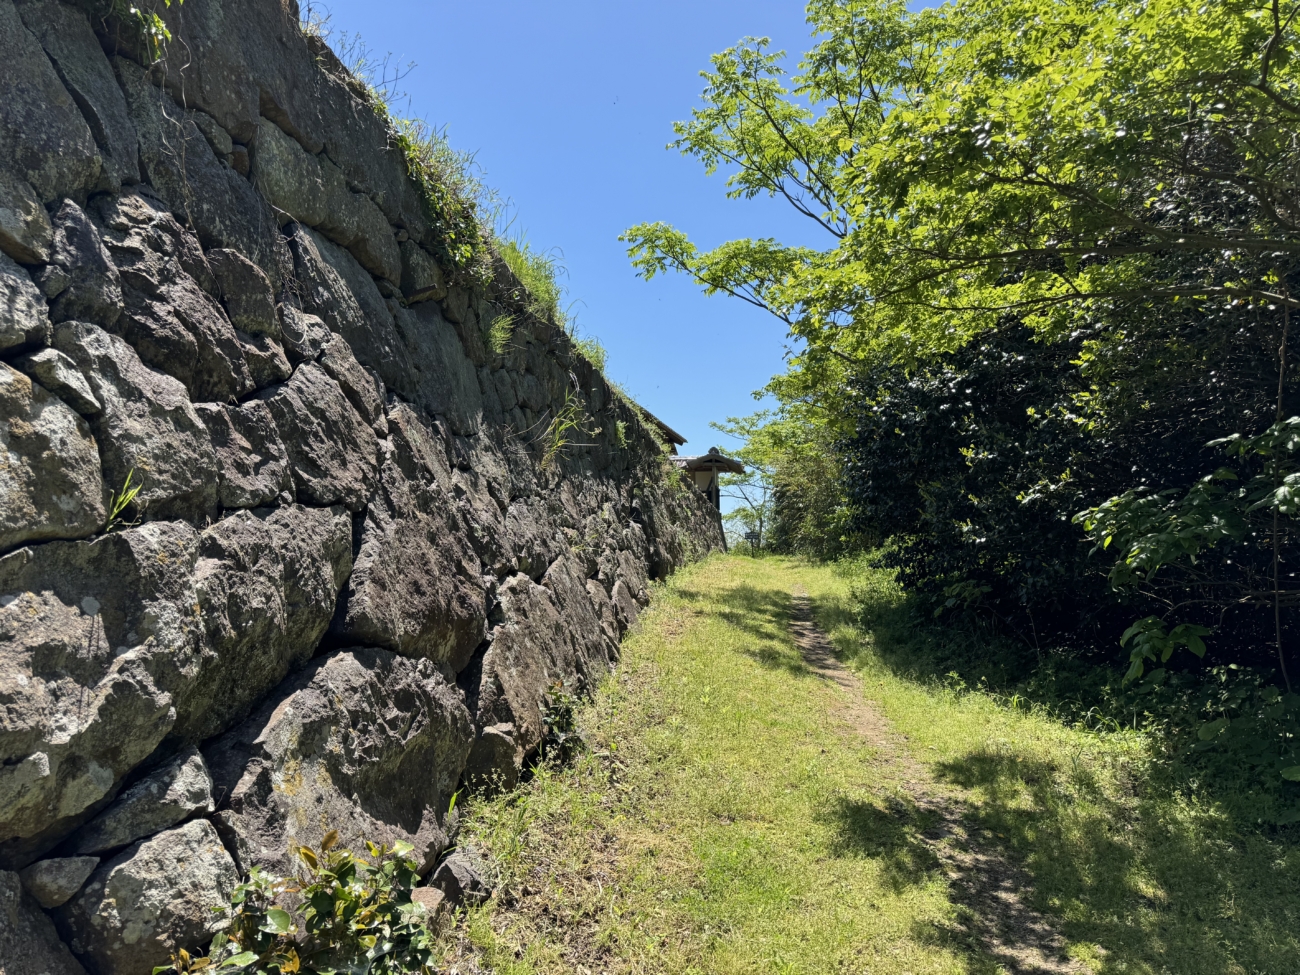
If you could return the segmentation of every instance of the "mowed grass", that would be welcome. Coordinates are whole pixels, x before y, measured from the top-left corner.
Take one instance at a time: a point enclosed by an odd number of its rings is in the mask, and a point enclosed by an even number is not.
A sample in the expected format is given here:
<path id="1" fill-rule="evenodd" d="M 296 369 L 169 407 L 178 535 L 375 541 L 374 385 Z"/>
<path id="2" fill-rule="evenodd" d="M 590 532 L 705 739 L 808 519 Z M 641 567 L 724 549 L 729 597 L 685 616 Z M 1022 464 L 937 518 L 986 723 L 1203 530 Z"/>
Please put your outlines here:
<path id="1" fill-rule="evenodd" d="M 1037 884 L 1023 898 L 1058 921 L 1074 958 L 1098 972 L 1300 973 L 1300 856 L 1280 838 L 1235 833 L 1206 799 L 1161 786 L 1140 735 L 1066 728 L 1046 714 L 904 674 L 890 665 L 913 636 L 896 611 L 899 597 L 884 575 L 780 560 L 716 557 L 680 573 L 656 591 L 651 608 L 624 644 L 622 664 L 581 716 L 591 750 L 566 769 L 544 769 L 512 795 L 467 803 L 463 838 L 490 853 L 502 870 L 498 897 L 466 919 L 448 945 L 448 964 L 512 975 L 555 972 L 992 973 L 1003 970 L 964 932 L 949 878 L 920 836 L 925 827 L 894 765 L 833 716 L 839 691 L 807 671 L 787 632 L 792 587 L 807 588 L 819 621 L 911 750 L 1028 868 Z"/>

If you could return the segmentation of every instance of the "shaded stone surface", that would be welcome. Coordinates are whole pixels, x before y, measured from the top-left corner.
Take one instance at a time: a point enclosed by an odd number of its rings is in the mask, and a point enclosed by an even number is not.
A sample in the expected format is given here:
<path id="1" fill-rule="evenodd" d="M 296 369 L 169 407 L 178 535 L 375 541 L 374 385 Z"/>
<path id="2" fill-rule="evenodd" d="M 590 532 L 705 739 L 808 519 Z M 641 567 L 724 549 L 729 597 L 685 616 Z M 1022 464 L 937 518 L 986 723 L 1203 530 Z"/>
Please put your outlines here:
<path id="1" fill-rule="evenodd" d="M 57 0 L 18 0 L 17 8 L 24 23 L 39 42 L 88 125 L 100 152 L 103 168 L 97 188 L 116 190 L 121 184 L 138 182 L 140 178 L 135 128 L 130 119 L 122 92 L 85 13 Z"/>
<path id="2" fill-rule="evenodd" d="M 19 872 L 24 887 L 43 908 L 50 909 L 61 905 L 76 895 L 99 862 L 99 858 L 92 856 L 78 856 L 38 861 Z"/>
<path id="3" fill-rule="evenodd" d="M 255 388 L 236 331 L 211 293 L 217 288 L 213 271 L 197 241 L 155 200 L 142 193 L 128 193 L 95 206 L 107 229 L 104 236 L 108 252 L 120 270 L 125 312 L 110 330 L 126 339 L 146 364 L 182 382 L 191 401 L 224 401 L 250 393 Z"/>
<path id="4" fill-rule="evenodd" d="M 196 592 L 195 609 L 204 631 L 194 674 L 175 694 L 178 713 L 176 733 L 196 742 L 228 728 L 290 672 L 310 659 L 329 624 L 338 592 L 352 569 L 351 519 L 341 507 L 315 508 L 292 505 L 279 508 L 237 512 L 201 532 L 197 559 L 192 577 Z"/>
<path id="5" fill-rule="evenodd" d="M 189 746 L 122 793 L 109 808 L 79 830 L 72 839 L 71 846 L 81 859 L 95 859 L 89 854 L 102 854 L 174 826 L 193 816 L 213 812 L 213 802 L 210 776 L 203 758 L 193 746 Z"/>
<path id="6" fill-rule="evenodd" d="M 85 970 L 60 940 L 53 924 L 24 890 L 17 873 L 0 870 L 0 957 L 3 961 L 5 975 L 86 975 Z"/>
<path id="7" fill-rule="evenodd" d="M 36 38 L 23 24 L 12 0 L 0 0 L 0 92 L 0 157 L 13 172 L 27 181 L 45 204 L 65 196 L 84 198 L 100 182 L 101 160 L 92 135 L 70 93 L 65 88 Z"/>
<path id="8" fill-rule="evenodd" d="M 137 510 L 141 508 L 152 518 L 199 518 L 214 514 L 218 503 L 217 461 L 209 435 L 179 381 L 145 366 L 128 342 L 89 323 L 65 322 L 56 328 L 53 345 L 76 363 L 103 409 L 88 421 L 99 445 L 104 478 L 112 491 L 120 490 L 131 471 L 143 486 L 137 498 Z"/>
<path id="9" fill-rule="evenodd" d="M 169 962 L 172 951 L 205 947 L 227 916 L 229 899 L 238 880 L 236 869 L 211 822 L 197 820 L 128 848 L 115 858 L 100 866 L 75 898 L 55 911 L 57 920 L 74 952 L 85 956 L 99 975 L 140 975 Z"/>
<path id="10" fill-rule="evenodd" d="M 485 861 L 471 849 L 458 849 L 450 854 L 438 867 L 430 881 L 431 885 L 443 891 L 447 901 L 454 906 L 477 906 L 488 899 L 492 892 L 491 872 Z"/>
<path id="11" fill-rule="evenodd" d="M 0 552 L 28 542 L 86 537 L 101 527 L 105 521 L 104 494 L 98 451 L 86 423 L 74 410 L 23 374 L 0 361 Z"/>
<path id="12" fill-rule="evenodd" d="M 483 728 L 473 744 L 464 773 L 464 780 L 467 788 L 492 794 L 513 789 L 518 783 L 523 753 L 515 739 L 514 724 L 502 723 Z"/>
<path id="13" fill-rule="evenodd" d="M 47 262 L 53 241 L 53 230 L 46 212 L 31 186 L 27 181 L 0 168 L 0 251 L 16 261 L 27 264 L 37 264 Z"/>
<path id="14" fill-rule="evenodd" d="M 48 341 L 51 328 L 44 298 L 25 270 L 4 254 L 0 254 L 0 351 Z"/>
<path id="15" fill-rule="evenodd" d="M 363 838 L 382 843 L 404 840 L 415 845 L 414 856 L 428 869 L 447 844 L 444 818 L 474 733 L 460 696 L 428 661 L 411 661 L 383 650 L 355 649 L 334 652 L 294 677 L 242 725 L 205 749 L 218 794 L 227 796 L 215 816 L 244 869 L 257 862 L 287 872 L 289 844 L 316 846 L 330 829 L 338 830 L 342 846 L 360 850 Z"/>
<path id="16" fill-rule="evenodd" d="M 382 646 L 409 656 L 428 658 L 458 672 L 485 635 L 486 603 L 477 560 L 465 540 L 450 493 L 451 476 L 441 436 L 408 407 L 398 405 L 389 414 L 389 427 L 378 491 L 366 510 L 355 567 L 336 626 L 337 638 Z"/>
<path id="17" fill-rule="evenodd" d="M 54 321 L 83 320 L 110 328 L 117 322 L 123 307 L 120 276 L 101 240 L 99 232 L 81 208 L 71 200 L 65 200 L 53 217 L 54 239 L 51 263 L 62 271 L 65 283 L 50 305 Z"/>
<path id="18" fill-rule="evenodd" d="M 216 280 L 224 306 L 234 327 L 251 335 L 268 335 L 277 339 L 281 333 L 275 306 L 274 294 L 270 281 L 259 267 L 238 252 L 227 248 L 216 248 L 209 251 L 206 256 Z"/>
<path id="19" fill-rule="evenodd" d="M 200 404 L 196 410 L 210 433 L 219 464 L 219 497 L 222 508 L 252 508 L 277 502 L 286 503 L 293 501 L 294 487 L 287 451 L 281 441 L 270 410 L 263 401 L 253 400 L 238 406 L 215 404 Z"/>
<path id="20" fill-rule="evenodd" d="M 374 432 L 348 401 L 338 383 L 315 363 L 305 362 L 297 368 L 288 383 L 262 392 L 259 396 L 269 408 L 289 457 L 297 498 L 304 503 L 316 505 L 342 504 L 354 512 L 364 508 L 377 482 L 377 440 Z"/>

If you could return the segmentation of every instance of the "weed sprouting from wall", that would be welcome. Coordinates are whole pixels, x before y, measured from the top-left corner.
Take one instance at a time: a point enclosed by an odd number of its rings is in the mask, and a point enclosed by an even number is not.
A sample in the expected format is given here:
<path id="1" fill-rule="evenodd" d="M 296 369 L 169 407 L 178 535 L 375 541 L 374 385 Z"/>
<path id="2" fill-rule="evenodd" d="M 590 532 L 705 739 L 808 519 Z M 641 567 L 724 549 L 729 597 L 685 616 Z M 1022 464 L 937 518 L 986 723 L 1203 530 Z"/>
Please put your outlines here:
<path id="1" fill-rule="evenodd" d="M 488 329 L 486 340 L 489 348 L 496 356 L 504 355 L 511 343 L 516 322 L 513 315 L 503 315 L 495 318 Z"/>

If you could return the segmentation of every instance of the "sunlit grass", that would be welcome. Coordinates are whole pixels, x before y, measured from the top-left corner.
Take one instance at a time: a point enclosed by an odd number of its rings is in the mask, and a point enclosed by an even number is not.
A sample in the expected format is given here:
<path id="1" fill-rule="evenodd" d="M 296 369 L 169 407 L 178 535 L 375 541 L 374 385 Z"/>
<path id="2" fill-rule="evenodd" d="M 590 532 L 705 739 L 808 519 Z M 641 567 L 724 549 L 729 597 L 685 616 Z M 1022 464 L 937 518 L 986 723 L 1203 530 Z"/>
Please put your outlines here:
<path id="1" fill-rule="evenodd" d="M 582 717 L 592 750 L 569 769 L 544 770 L 512 796 L 469 803 L 465 833 L 500 862 L 503 880 L 500 898 L 468 918 L 453 952 L 473 952 L 497 973 L 592 972 L 994 973 L 1000 970 L 963 932 L 948 880 L 919 834 L 925 827 L 897 770 L 855 732 L 828 716 L 840 691 L 808 673 L 786 632 L 792 587 L 808 589 L 818 618 L 915 758 L 959 797 L 1035 878 L 1024 898 L 1057 921 L 1075 958 L 1100 972 L 1280 973 L 1300 970 L 1300 861 L 1292 847 L 1262 834 L 1235 835 L 1208 799 L 1166 787 L 1141 735 L 1066 727 L 1050 714 L 892 667 L 912 633 L 888 577 L 860 569 L 851 574 L 783 559 L 715 558 L 679 574 L 656 592 L 653 607 L 624 646 L 623 662 Z M 865 604 L 872 633 L 858 625 Z"/>

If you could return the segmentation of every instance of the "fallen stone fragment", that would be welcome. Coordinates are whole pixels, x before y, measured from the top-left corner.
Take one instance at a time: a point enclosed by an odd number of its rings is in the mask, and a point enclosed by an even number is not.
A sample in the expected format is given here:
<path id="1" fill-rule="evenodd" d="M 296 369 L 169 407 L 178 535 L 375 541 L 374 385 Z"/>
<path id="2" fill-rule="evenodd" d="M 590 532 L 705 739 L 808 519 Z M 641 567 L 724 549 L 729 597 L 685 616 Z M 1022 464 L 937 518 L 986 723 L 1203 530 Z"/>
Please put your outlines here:
<path id="1" fill-rule="evenodd" d="M 429 883 L 443 891 L 448 903 L 455 907 L 480 905 L 491 896 L 493 888 L 490 869 L 480 856 L 472 850 L 462 848 L 451 853 L 438 867 Z"/>
<path id="2" fill-rule="evenodd" d="M 52 922 L 25 892 L 18 874 L 0 870 L 0 970 L 6 975 L 86 975 L 85 971 L 59 937 Z"/>
<path id="3" fill-rule="evenodd" d="M 39 861 L 23 869 L 20 874 L 24 887 L 43 908 L 52 909 L 65 903 L 79 891 L 100 861 L 98 857 L 90 856 L 65 857 Z"/>
<path id="4" fill-rule="evenodd" d="M 434 887 L 422 887 L 411 890 L 411 899 L 413 903 L 422 905 L 425 909 L 427 917 L 432 921 L 438 920 L 447 905 L 445 895 L 441 889 Z"/>
<path id="5" fill-rule="evenodd" d="M 56 918 L 69 935 L 68 942 L 77 954 L 86 956 L 98 975 L 140 975 L 169 962 L 171 954 L 179 949 L 194 950 L 205 946 L 226 920 L 230 897 L 239 879 L 234 864 L 211 823 L 197 820 L 132 846 L 115 858 L 99 867 L 76 897 L 56 910 Z"/>
<path id="6" fill-rule="evenodd" d="M 210 813 L 213 809 L 210 777 L 204 759 L 193 746 L 189 746 L 161 767 L 128 789 L 106 810 L 76 833 L 72 842 L 73 850 L 84 859 L 94 859 L 85 855 L 104 853 L 176 825 L 196 814 Z"/>

